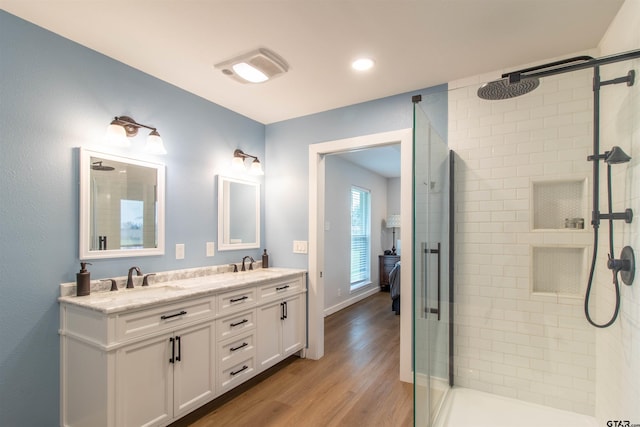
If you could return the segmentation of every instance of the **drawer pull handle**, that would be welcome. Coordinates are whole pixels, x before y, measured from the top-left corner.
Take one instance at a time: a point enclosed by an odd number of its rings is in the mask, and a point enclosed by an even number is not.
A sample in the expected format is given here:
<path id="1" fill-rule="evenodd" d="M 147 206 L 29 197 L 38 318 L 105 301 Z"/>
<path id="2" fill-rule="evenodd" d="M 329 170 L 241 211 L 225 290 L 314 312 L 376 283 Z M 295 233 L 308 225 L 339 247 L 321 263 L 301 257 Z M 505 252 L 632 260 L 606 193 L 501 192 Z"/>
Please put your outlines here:
<path id="1" fill-rule="evenodd" d="M 172 336 L 169 340 L 171 344 L 171 357 L 168 362 L 173 364 L 175 361 L 175 342 L 173 337 Z"/>
<path id="2" fill-rule="evenodd" d="M 177 313 L 170 315 L 163 315 L 161 316 L 161 320 L 165 320 L 176 317 L 181 316 L 187 314 L 187 312 L 183 310 L 178 313 Z"/>
<path id="3" fill-rule="evenodd" d="M 180 361 L 181 359 L 181 337 L 177 335 L 175 339 L 178 347 L 178 353 L 176 357 L 175 356 L 175 361 Z"/>
<path id="4" fill-rule="evenodd" d="M 230 325 L 231 327 L 235 327 L 243 324 L 248 322 L 248 320 L 246 319 L 241 320 L 243 321 L 232 323 Z"/>
<path id="5" fill-rule="evenodd" d="M 245 295 L 239 298 L 234 298 L 230 299 L 230 302 L 233 303 L 245 300 L 249 298 L 249 297 Z"/>
<path id="6" fill-rule="evenodd" d="M 232 352 L 234 352 L 247 346 L 248 346 L 248 343 L 244 342 L 242 342 L 244 343 L 236 347 L 231 347 L 230 350 Z"/>
<path id="7" fill-rule="evenodd" d="M 286 285 L 281 287 L 276 287 L 276 291 L 278 291 L 286 289 L 290 287 L 290 285 Z"/>
<path id="8" fill-rule="evenodd" d="M 243 365 L 243 367 L 237 371 L 231 371 L 230 374 L 232 376 L 234 376 L 248 369 L 248 367 L 247 365 Z"/>

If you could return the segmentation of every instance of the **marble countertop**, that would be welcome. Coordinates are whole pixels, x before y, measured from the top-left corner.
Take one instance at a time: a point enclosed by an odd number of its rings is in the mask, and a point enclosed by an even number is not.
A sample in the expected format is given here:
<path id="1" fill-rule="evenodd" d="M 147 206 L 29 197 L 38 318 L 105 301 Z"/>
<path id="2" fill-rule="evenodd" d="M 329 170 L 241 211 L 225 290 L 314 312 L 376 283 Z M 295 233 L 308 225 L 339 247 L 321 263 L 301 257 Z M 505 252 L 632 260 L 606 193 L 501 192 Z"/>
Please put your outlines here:
<path id="1" fill-rule="evenodd" d="M 93 292 L 89 295 L 83 296 L 68 295 L 59 297 L 58 302 L 63 303 L 77 305 L 107 314 L 117 313 L 123 311 L 176 301 L 187 298 L 211 295 L 237 288 L 254 285 L 262 281 L 280 279 L 295 276 L 306 273 L 306 270 L 285 268 L 269 268 L 235 273 L 223 273 L 164 282 L 155 284 L 145 287 L 137 286 L 132 289 L 125 289 L 121 288 L 117 291 L 107 291 Z"/>

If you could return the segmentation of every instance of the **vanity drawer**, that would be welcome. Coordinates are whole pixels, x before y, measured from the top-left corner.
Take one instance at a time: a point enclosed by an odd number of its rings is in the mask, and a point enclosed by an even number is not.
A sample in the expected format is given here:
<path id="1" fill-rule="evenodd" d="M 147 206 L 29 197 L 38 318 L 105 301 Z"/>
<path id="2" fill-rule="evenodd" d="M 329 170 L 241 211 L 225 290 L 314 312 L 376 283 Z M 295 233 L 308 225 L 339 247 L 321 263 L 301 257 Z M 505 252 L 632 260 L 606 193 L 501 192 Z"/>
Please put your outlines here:
<path id="1" fill-rule="evenodd" d="M 218 314 L 222 315 L 255 306 L 256 298 L 256 291 L 254 286 L 250 288 L 244 288 L 223 293 L 218 296 Z"/>
<path id="2" fill-rule="evenodd" d="M 215 297 L 208 297 L 182 301 L 177 303 L 169 304 L 152 308 L 128 313 L 118 316 L 116 320 L 116 341 L 124 341 L 134 338 L 143 336 L 157 332 L 174 329 L 186 323 L 215 316 Z"/>
<path id="3" fill-rule="evenodd" d="M 258 299 L 262 302 L 280 298 L 291 294 L 298 293 L 303 290 L 303 280 L 299 277 L 291 278 L 258 286 Z"/>
<path id="4" fill-rule="evenodd" d="M 224 340 L 238 335 L 239 334 L 249 330 L 255 330 L 255 318 L 256 314 L 255 309 L 236 314 L 219 320 L 217 322 L 217 340 Z"/>
<path id="5" fill-rule="evenodd" d="M 219 368 L 218 385 L 219 385 L 218 390 L 220 394 L 224 393 L 242 383 L 253 377 L 255 372 L 255 355 L 249 355 L 241 360 L 225 368 L 223 367 Z"/>
<path id="6" fill-rule="evenodd" d="M 220 368 L 223 370 L 230 366 L 235 365 L 249 356 L 255 356 L 256 351 L 255 346 L 255 330 L 253 330 L 219 343 L 217 349 L 217 354 Z"/>

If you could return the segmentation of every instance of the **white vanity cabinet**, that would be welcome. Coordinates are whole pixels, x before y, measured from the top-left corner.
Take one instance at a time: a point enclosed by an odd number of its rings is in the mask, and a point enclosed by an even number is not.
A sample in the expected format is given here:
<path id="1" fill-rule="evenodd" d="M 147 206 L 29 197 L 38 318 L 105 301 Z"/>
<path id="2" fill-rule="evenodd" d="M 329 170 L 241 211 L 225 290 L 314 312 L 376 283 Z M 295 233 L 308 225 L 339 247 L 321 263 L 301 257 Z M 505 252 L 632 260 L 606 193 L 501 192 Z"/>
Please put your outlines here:
<path id="1" fill-rule="evenodd" d="M 299 270 L 275 270 L 247 275 L 229 276 L 230 283 L 212 277 L 210 289 L 206 278 L 198 278 L 193 281 L 151 288 L 97 293 L 84 297 L 64 296 L 60 298 L 61 374 L 61 425 L 94 427 L 165 426 L 233 388 L 306 346 L 306 273 Z"/>
<path id="2" fill-rule="evenodd" d="M 306 346 L 306 300 L 301 292 L 304 288 L 304 284 L 300 278 L 287 281 L 265 284 L 259 288 L 259 306 L 257 310 L 257 346 L 258 370 L 263 371 L 300 350 Z"/>
<path id="3" fill-rule="evenodd" d="M 110 314 L 71 304 L 61 304 L 62 426 L 158 426 L 165 425 L 216 397 L 215 356 L 215 321 L 216 299 L 214 295 L 202 298 L 188 299 L 175 303 L 155 305 L 151 308 L 136 309 Z"/>
<path id="4" fill-rule="evenodd" d="M 117 426 L 141 426 L 166 425 L 174 419 L 186 414 L 214 398 L 216 394 L 215 373 L 215 323 L 210 321 L 164 335 L 145 340 L 123 347 L 116 352 L 116 408 Z"/>
<path id="5" fill-rule="evenodd" d="M 219 296 L 219 311 L 227 315 L 218 319 L 217 330 L 218 344 L 217 348 L 218 368 L 218 392 L 223 393 L 253 377 L 256 372 L 256 319 L 255 298 L 256 292 L 255 287 L 251 287 L 227 292 Z"/>

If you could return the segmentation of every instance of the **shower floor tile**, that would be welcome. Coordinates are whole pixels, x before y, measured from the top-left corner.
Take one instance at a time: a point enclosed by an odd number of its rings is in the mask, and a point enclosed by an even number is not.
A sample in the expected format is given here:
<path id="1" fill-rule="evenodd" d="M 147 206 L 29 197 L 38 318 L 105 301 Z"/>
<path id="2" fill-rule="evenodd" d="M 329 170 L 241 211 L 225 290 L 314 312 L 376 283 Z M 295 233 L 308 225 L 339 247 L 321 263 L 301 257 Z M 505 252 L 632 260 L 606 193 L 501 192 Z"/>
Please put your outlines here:
<path id="1" fill-rule="evenodd" d="M 449 392 L 433 427 L 572 427 L 598 427 L 595 418 L 580 414 L 562 410 L 470 389 L 462 388 L 453 388 Z"/>

